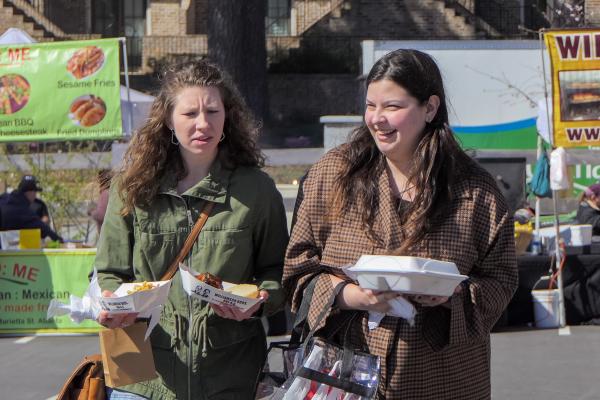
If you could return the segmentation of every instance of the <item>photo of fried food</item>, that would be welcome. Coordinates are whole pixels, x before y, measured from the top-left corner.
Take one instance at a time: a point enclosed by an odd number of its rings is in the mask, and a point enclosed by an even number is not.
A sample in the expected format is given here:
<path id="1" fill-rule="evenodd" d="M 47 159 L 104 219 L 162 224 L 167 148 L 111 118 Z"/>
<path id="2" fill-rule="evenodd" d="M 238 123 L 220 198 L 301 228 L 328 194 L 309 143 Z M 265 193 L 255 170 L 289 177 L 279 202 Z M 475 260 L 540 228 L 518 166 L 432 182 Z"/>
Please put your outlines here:
<path id="1" fill-rule="evenodd" d="M 145 281 L 140 284 L 136 284 L 132 290 L 128 290 L 126 294 L 130 294 L 141 291 L 150 290 L 154 288 L 155 287 L 153 284 L 146 281 Z"/>
<path id="2" fill-rule="evenodd" d="M 85 127 L 89 127 L 98 124 L 104 117 L 106 113 L 106 106 L 104 102 L 101 98 L 94 95 L 85 95 L 74 100 L 71 104 L 69 111 L 69 116 L 75 123 Z"/>
<path id="3" fill-rule="evenodd" d="M 197 279 L 209 285 L 218 289 L 223 289 L 222 279 L 212 274 L 205 272 L 207 273 L 202 273 L 196 276 Z"/>
<path id="4" fill-rule="evenodd" d="M 8 74 L 0 77 L 0 114 L 6 115 L 15 113 L 24 108 L 28 101 L 30 96 L 30 86 L 27 80 L 23 76 L 16 74 Z"/>
<path id="5" fill-rule="evenodd" d="M 102 50 L 95 46 L 88 46 L 81 49 L 77 50 L 69 60 L 67 64 L 67 70 L 77 79 L 81 79 L 93 74 L 101 68 L 104 62 L 104 54 Z"/>

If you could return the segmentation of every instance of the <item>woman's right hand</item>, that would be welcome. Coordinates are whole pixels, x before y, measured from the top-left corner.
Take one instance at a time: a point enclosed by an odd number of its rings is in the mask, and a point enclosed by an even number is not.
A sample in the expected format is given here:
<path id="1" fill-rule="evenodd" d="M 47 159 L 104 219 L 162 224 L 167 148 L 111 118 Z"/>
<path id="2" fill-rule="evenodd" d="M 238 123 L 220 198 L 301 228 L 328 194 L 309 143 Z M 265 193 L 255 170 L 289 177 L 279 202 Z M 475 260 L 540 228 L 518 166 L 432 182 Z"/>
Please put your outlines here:
<path id="1" fill-rule="evenodd" d="M 101 310 L 97 319 L 98 323 L 102 325 L 107 328 L 123 328 L 133 324 L 137 317 L 138 313 L 112 314 L 105 310 Z M 103 297 L 112 297 L 113 295 L 112 291 L 105 290 L 102 294 Z"/>
<path id="2" fill-rule="evenodd" d="M 336 303 L 341 309 L 348 309 L 368 311 L 373 311 L 381 313 L 385 313 L 390 310 L 391 307 L 388 301 L 401 296 L 400 293 L 388 291 L 375 291 L 368 289 L 363 289 L 352 283 L 347 283 L 337 296 Z M 332 275 L 330 275 L 334 287 L 341 283 L 342 279 Z"/>

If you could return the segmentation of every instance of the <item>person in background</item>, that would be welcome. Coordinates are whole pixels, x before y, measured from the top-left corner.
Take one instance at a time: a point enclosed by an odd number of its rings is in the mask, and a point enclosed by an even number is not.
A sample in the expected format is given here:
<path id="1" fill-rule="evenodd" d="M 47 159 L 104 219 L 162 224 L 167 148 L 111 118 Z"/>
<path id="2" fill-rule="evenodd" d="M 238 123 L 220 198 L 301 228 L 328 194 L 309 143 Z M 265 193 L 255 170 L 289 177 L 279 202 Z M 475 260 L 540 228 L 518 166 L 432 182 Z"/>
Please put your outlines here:
<path id="1" fill-rule="evenodd" d="M 101 228 L 103 223 L 108 203 L 110 184 L 113 174 L 113 170 L 103 169 L 98 172 L 96 184 L 97 184 L 99 192 L 98 198 L 94 208 L 88 211 L 88 215 L 96 222 L 98 234 L 101 232 Z"/>
<path id="2" fill-rule="evenodd" d="M 39 187 L 39 191 L 30 191 L 33 200 L 30 204 L 30 208 L 40 217 L 41 221 L 48 225 L 50 224 L 50 220 L 48 208 L 44 201 L 38 197 L 38 192 L 41 192 L 43 190 Z M 34 175 L 24 175 L 19 183 L 18 190 L 24 191 L 22 190 L 31 186 L 31 182 L 38 182 Z"/>
<path id="3" fill-rule="evenodd" d="M 258 126 L 230 78 L 217 66 L 205 61 L 192 61 L 170 67 L 164 74 L 161 87 L 147 121 L 133 137 L 124 158 L 123 168 L 112 180 L 107 208 L 98 243 L 95 262 L 100 286 L 108 297 L 123 282 L 153 281 L 160 278 L 178 253 L 206 202 L 214 202 L 214 208 L 184 264 L 199 273 L 209 272 L 229 283 L 252 283 L 258 286 L 262 301 L 245 311 L 226 305 L 210 305 L 190 296 L 184 291 L 180 272 L 175 273 L 160 320 L 150 336 L 158 378 L 152 380 L 107 390 L 109 400 L 146 398 L 166 400 L 185 399 L 223 400 L 227 399 L 254 400 L 258 380 L 266 355 L 266 339 L 260 318 L 280 310 L 285 299 L 281 284 L 284 255 L 288 239 L 285 211 L 282 198 L 271 178 L 259 169 L 265 161 L 257 145 Z M 101 312 L 97 321 L 108 328 L 123 327 L 134 322 L 136 315 Z"/>
<path id="4" fill-rule="evenodd" d="M 596 183 L 586 188 L 581 195 L 579 207 L 577 211 L 576 218 L 579 224 L 588 224 L 592 225 L 592 235 L 600 235 L 600 183 Z"/>
<path id="5" fill-rule="evenodd" d="M 33 175 L 24 175 L 17 189 L 11 192 L 2 206 L 0 210 L 0 222 L 2 230 L 25 229 L 32 229 L 39 228 L 41 231 L 42 238 L 49 237 L 53 240 L 63 242 L 63 239 L 55 232 L 50 227 L 47 223 L 43 222 L 39 215 L 31 207 L 35 200 L 38 192 L 42 191 L 42 189 Z"/>
<path id="6" fill-rule="evenodd" d="M 40 217 L 41 221 L 49 225 L 50 224 L 50 220 L 48 208 L 44 201 L 39 198 L 36 197 L 32 203 L 31 204 L 30 208 Z"/>
<path id="7" fill-rule="evenodd" d="M 330 151 L 310 169 L 297 200 L 297 214 L 286 254 L 283 283 L 292 300 L 292 312 L 297 312 L 309 283 L 316 280 L 306 322 L 326 338 L 338 331 L 333 338 L 341 342 L 346 337 L 352 348 L 363 349 L 381 358 L 381 376 L 377 398 L 421 400 L 442 399 L 480 400 L 491 398 L 490 365 L 490 331 L 508 304 L 518 284 L 513 217 L 493 177 L 463 151 L 449 126 L 447 105 L 440 71 L 431 56 L 417 50 L 396 50 L 376 61 L 367 78 L 364 123 L 353 132 L 349 142 Z M 364 289 L 345 275 L 342 268 L 357 261 L 361 255 L 386 254 L 431 258 L 455 263 L 461 274 L 468 276 L 450 296 L 414 294 L 405 296 L 396 292 Z M 374 330 L 368 326 L 368 313 L 373 311 L 386 314 L 390 308 L 389 300 L 400 296 L 413 302 L 417 310 L 414 324 L 388 314 Z M 332 308 L 324 308 L 335 291 L 339 290 Z M 318 318 L 326 312 L 324 321 Z"/>
<path id="8" fill-rule="evenodd" d="M 533 221 L 535 217 L 535 210 L 531 207 L 530 207 L 528 203 L 524 203 L 522 207 L 516 210 L 514 216 L 515 222 L 518 222 L 520 224 L 526 224 Z"/>

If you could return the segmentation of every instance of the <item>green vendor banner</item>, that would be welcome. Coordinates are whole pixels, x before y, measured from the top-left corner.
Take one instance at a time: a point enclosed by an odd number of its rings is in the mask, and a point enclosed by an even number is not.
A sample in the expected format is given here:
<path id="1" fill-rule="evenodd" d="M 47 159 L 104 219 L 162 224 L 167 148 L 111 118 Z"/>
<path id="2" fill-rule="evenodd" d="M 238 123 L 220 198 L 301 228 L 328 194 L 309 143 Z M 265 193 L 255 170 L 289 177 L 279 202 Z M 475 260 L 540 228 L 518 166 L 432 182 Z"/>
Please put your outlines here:
<path id="1" fill-rule="evenodd" d="M 120 98 L 119 39 L 101 39 L 99 40 L 51 42 L 0 46 L 0 142 L 108 139 L 120 137 L 122 133 Z"/>
<path id="2" fill-rule="evenodd" d="M 63 333 L 91 333 L 99 331 L 101 327 L 95 321 L 85 320 L 80 324 L 73 323 L 68 315 L 57 317 L 47 321 L 46 314 L 50 302 L 53 298 L 68 305 L 71 295 L 82 297 L 89 284 L 88 274 L 92 271 L 96 249 L 69 250 L 45 250 L 0 251 L 0 334 Z"/>

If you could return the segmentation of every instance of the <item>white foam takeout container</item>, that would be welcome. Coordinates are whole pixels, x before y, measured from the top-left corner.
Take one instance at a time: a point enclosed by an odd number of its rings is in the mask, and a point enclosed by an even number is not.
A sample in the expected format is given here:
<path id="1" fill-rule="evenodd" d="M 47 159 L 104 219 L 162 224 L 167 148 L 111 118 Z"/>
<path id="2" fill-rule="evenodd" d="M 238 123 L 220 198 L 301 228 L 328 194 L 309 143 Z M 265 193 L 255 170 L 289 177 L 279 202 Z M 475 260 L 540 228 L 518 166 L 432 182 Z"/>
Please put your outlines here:
<path id="1" fill-rule="evenodd" d="M 468 277 L 460 274 L 454 263 L 425 258 L 402 256 L 370 255 L 362 255 L 355 265 L 344 269 L 348 276 L 358 281 L 361 288 L 374 290 L 391 291 L 413 294 L 420 294 L 440 296 L 451 296 L 457 285 Z"/>

